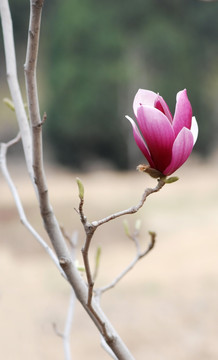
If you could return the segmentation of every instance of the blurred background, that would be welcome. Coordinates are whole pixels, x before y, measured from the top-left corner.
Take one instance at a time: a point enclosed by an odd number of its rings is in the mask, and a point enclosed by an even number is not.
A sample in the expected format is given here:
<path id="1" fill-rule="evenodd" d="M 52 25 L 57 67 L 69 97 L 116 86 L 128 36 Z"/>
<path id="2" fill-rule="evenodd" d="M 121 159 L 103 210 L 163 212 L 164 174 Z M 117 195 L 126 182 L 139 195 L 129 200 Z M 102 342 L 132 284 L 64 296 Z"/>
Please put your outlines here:
<path id="1" fill-rule="evenodd" d="M 41 111 L 46 111 L 48 115 L 45 133 L 55 160 L 75 168 L 85 169 L 98 161 L 121 170 L 134 167 L 140 155 L 133 139 L 129 124 L 125 118 L 125 114 L 132 116 L 132 104 L 135 93 L 140 88 L 146 88 L 160 93 L 169 105 L 172 113 L 174 112 L 177 91 L 187 88 L 189 97 L 200 127 L 200 135 L 194 151 L 204 156 L 211 153 L 217 145 L 218 121 L 217 95 L 218 91 L 218 45 L 217 2 L 204 2 L 193 0 L 134 0 L 127 0 L 124 7 L 122 1 L 74 0 L 45 2 L 42 24 L 38 75 L 40 86 Z M 16 1 L 12 0 L 10 4 L 13 17 L 20 80 L 23 85 L 23 66 L 25 58 L 29 8 L 25 0 Z M 14 131 L 11 121 L 11 113 L 1 107 L 0 134 L 2 140 L 7 139 L 8 132 Z M 6 96 L 8 92 L 5 77 L 4 54 L 1 41 L 1 96 Z"/>
<path id="2" fill-rule="evenodd" d="M 45 110 L 48 116 L 44 129 L 46 167 L 51 199 L 59 221 L 69 233 L 78 230 L 78 260 L 84 236 L 77 214 L 74 209 L 79 205 L 75 177 L 80 176 L 84 183 L 86 196 L 85 211 L 91 221 L 136 204 L 146 186 L 155 186 L 155 181 L 134 171 L 135 167 L 144 160 L 133 139 L 131 126 L 125 118 L 126 114 L 133 116 L 132 104 L 136 91 L 140 88 L 150 89 L 163 95 L 173 114 L 178 90 L 186 88 L 200 129 L 199 137 L 192 156 L 176 174 L 180 177 L 179 182 L 167 186 L 159 193 L 151 197 L 139 213 L 128 218 L 131 230 L 139 217 L 142 222 L 140 241 L 143 248 L 149 242 L 148 230 L 157 231 L 157 245 L 151 254 L 139 263 L 123 282 L 102 299 L 102 307 L 132 351 L 136 359 L 163 360 L 218 360 L 217 334 L 218 330 L 218 268 L 217 263 L 218 241 L 217 218 L 218 189 L 217 185 L 218 87 L 218 2 L 203 2 L 195 0 L 143 0 L 125 1 L 85 0 L 44 2 L 38 68 L 38 83 L 42 114 Z M 70 290 L 44 252 L 20 223 L 12 198 L 4 179 L 0 175 L 0 354 L 7 359 L 55 360 L 64 358 L 61 339 L 55 334 L 52 324 L 56 323 L 59 330 L 63 330 Z M 118 220 L 97 231 L 91 250 L 92 266 L 98 244 L 102 246 L 101 268 L 96 286 L 106 285 L 134 258 L 134 245 L 125 237 L 122 220 Z M 71 338 L 73 358 L 83 360 L 110 359 L 100 348 L 97 331 L 77 303 Z M 9 167 L 30 221 L 44 238 L 49 241 L 43 229 L 35 197 L 25 169 L 21 147 L 18 143 L 8 152 Z M 25 102 L 23 66 L 26 54 L 26 45 L 29 17 L 29 3 L 25 0 L 11 0 L 10 4 L 14 26 L 19 78 Z M 0 141 L 6 142 L 16 135 L 18 130 L 14 114 L 2 103 L 0 107 Z M 6 79 L 2 35 L 0 41 L 0 99 L 10 96 Z"/>

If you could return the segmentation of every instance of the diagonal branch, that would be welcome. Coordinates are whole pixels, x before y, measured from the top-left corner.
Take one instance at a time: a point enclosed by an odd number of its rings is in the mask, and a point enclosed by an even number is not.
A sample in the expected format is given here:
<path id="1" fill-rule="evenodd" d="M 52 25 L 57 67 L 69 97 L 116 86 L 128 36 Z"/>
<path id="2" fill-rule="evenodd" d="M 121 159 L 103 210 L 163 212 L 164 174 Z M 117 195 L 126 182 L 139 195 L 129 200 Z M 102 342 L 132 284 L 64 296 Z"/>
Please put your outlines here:
<path id="1" fill-rule="evenodd" d="M 143 251 L 141 251 L 139 245 L 138 240 L 134 235 L 132 236 L 131 237 L 135 244 L 136 248 L 136 253 L 135 257 L 125 269 L 109 284 L 105 286 L 95 290 L 95 293 L 98 298 L 105 292 L 111 289 L 116 286 L 119 281 L 124 278 L 127 273 L 136 265 L 138 261 L 147 255 L 153 248 L 155 244 L 156 238 L 156 234 L 152 232 L 150 232 L 151 239 L 149 244 L 147 248 Z"/>
<path id="2" fill-rule="evenodd" d="M 60 266 L 60 265 L 56 256 L 53 251 L 46 243 L 41 236 L 40 236 L 29 222 L 27 218 L 24 210 L 17 190 L 15 186 L 8 170 L 7 163 L 7 152 L 8 148 L 16 143 L 20 140 L 20 134 L 18 134 L 15 138 L 7 143 L 1 143 L 0 146 L 0 168 L 12 194 L 20 219 L 21 223 L 26 227 L 35 238 L 37 241 L 44 249 L 50 257 L 57 267 L 63 276 L 66 277 L 65 274 Z"/>
<path id="3" fill-rule="evenodd" d="M 127 209 L 110 215 L 100 220 L 92 222 L 92 225 L 97 228 L 97 227 L 106 223 L 117 218 L 125 215 L 132 214 L 136 213 L 144 204 L 148 196 L 152 194 L 153 193 L 158 192 L 165 184 L 165 183 L 162 179 L 158 179 L 158 183 L 157 183 L 156 187 L 152 188 L 146 188 L 144 192 L 139 203 L 135 206 L 131 207 Z"/>

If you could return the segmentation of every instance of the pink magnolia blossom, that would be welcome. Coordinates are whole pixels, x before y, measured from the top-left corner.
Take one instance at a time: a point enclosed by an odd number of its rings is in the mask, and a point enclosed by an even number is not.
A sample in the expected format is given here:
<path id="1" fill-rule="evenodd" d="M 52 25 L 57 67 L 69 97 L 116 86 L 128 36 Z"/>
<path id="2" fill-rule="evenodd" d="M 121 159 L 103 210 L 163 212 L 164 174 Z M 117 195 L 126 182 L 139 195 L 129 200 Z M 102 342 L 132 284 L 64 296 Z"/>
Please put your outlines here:
<path id="1" fill-rule="evenodd" d="M 176 105 L 174 117 L 172 115 L 167 104 L 160 95 L 148 90 L 139 89 L 134 99 L 133 108 L 137 121 L 138 125 L 128 116 L 125 117 L 131 122 L 136 143 L 149 163 L 150 167 L 159 171 L 166 176 L 171 174 L 177 170 L 188 158 L 197 139 L 198 133 L 198 126 L 195 117 L 192 117 L 192 108 L 188 98 L 186 88 L 178 93 L 176 99 Z"/>

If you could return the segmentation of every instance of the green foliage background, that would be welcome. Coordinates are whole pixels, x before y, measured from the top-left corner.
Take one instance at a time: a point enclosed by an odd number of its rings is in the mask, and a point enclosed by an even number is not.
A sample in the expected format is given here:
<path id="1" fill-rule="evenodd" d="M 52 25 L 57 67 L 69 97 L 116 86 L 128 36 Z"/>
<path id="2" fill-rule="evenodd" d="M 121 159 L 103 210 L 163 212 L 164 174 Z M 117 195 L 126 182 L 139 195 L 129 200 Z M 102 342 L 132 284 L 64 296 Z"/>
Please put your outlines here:
<path id="1" fill-rule="evenodd" d="M 195 0 L 77 0 L 65 1 L 45 2 L 45 6 L 42 25 L 41 48 L 40 56 L 46 60 L 43 64 L 43 75 L 46 79 L 47 93 L 43 95 L 43 102 L 48 114 L 46 131 L 58 159 L 61 163 L 83 168 L 89 163 L 99 158 L 110 162 L 119 168 L 127 168 L 140 155 L 132 138 L 130 125 L 124 118 L 125 114 L 132 116 L 132 101 L 138 88 L 146 88 L 160 93 L 168 103 L 173 114 L 174 111 L 176 92 L 187 87 L 189 97 L 200 128 L 200 135 L 195 149 L 205 155 L 217 144 L 218 86 L 218 24 L 217 20 L 218 2 L 203 2 Z M 20 27 L 24 26 L 22 20 L 27 7 L 26 1 L 17 2 L 13 0 L 12 6 L 18 42 L 20 37 Z M 22 15 L 18 8 L 22 9 Z"/>

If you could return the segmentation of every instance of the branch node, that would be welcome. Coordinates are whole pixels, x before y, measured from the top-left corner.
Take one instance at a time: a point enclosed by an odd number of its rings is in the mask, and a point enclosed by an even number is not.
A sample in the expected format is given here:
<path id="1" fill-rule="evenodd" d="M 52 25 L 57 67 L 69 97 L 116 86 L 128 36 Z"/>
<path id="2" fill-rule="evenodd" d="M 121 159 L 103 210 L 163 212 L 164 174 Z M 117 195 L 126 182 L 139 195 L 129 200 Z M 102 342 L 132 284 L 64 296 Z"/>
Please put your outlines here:
<path id="1" fill-rule="evenodd" d="M 29 30 L 29 34 L 32 39 L 34 38 L 34 34 L 33 31 Z"/>
<path id="2" fill-rule="evenodd" d="M 63 270 L 67 267 L 72 263 L 71 259 L 66 257 L 62 257 L 59 259 L 59 263 L 60 265 L 63 269 Z"/>

